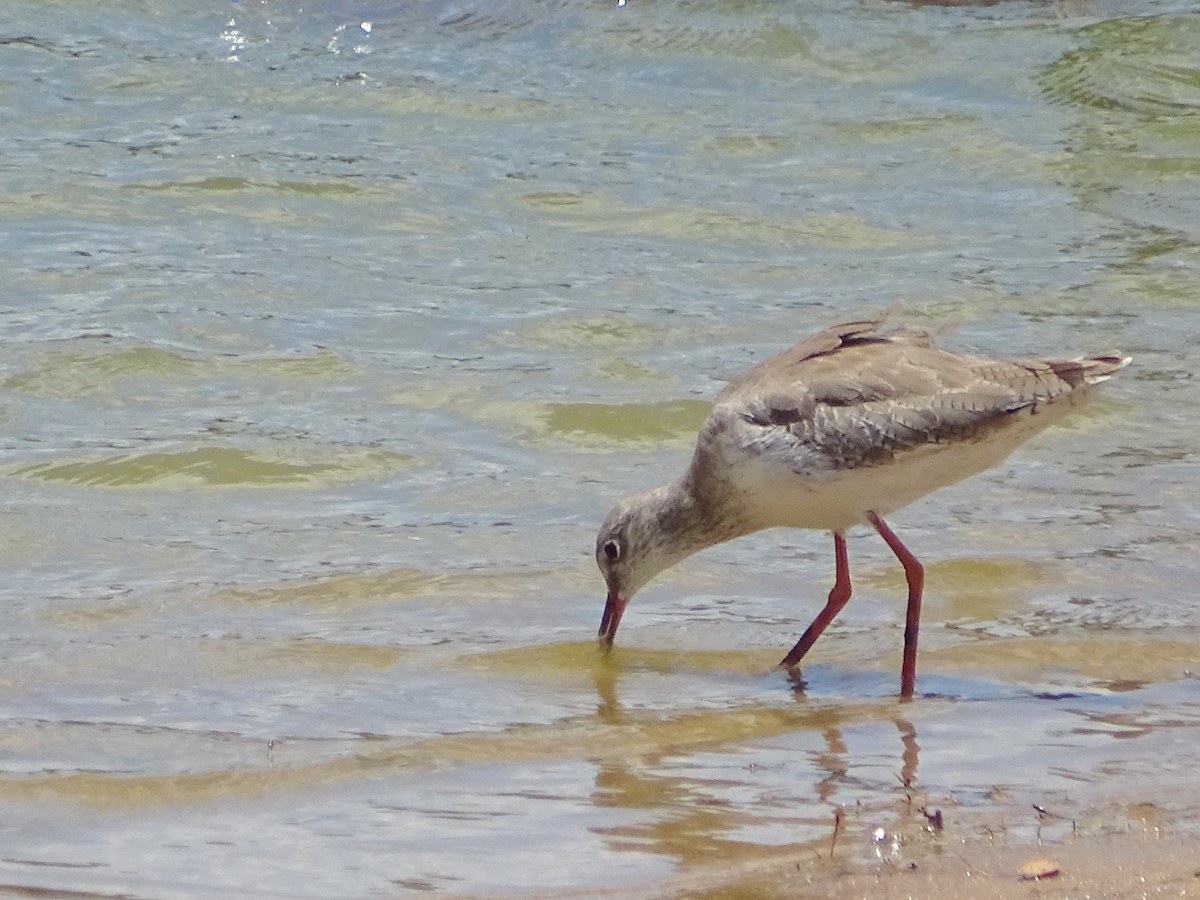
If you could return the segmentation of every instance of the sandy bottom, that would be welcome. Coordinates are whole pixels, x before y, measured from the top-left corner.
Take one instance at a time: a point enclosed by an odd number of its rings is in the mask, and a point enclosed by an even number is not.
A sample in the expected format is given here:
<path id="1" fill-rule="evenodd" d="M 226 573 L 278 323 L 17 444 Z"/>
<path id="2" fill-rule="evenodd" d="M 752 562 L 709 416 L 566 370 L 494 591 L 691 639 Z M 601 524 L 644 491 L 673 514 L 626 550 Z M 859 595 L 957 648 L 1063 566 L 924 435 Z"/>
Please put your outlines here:
<path id="1" fill-rule="evenodd" d="M 896 863 L 879 861 L 873 866 L 824 859 L 762 865 L 757 871 L 747 871 L 721 885 L 681 887 L 676 896 L 714 900 L 718 898 L 908 898 L 912 897 L 997 898 L 1050 897 L 1087 898 L 1200 897 L 1200 840 L 1178 836 L 1155 836 L 1149 833 L 1084 837 L 1051 846 L 1016 846 L 984 841 L 946 843 L 938 850 Z"/>
<path id="2" fill-rule="evenodd" d="M 946 841 L 933 850 L 896 861 L 829 858 L 776 859 L 744 864 L 717 872 L 692 872 L 670 882 L 639 888 L 604 891 L 561 892 L 539 896 L 549 897 L 603 896 L 631 900 L 672 897 L 681 900 L 772 900 L 776 898 L 870 898 L 874 900 L 951 897 L 960 900 L 992 898 L 1103 898 L 1200 897 L 1200 838 L 1148 833 L 1078 837 L 1055 845 L 1015 845 L 986 840 Z"/>
<path id="3" fill-rule="evenodd" d="M 926 807 L 912 810 L 912 827 L 899 834 L 856 834 L 853 825 L 830 830 L 829 839 L 798 852 L 794 847 L 749 858 L 727 866 L 697 867 L 653 885 L 547 893 L 542 897 L 604 897 L 625 900 L 772 900 L 786 898 L 819 898 L 889 900 L 904 898 L 952 898 L 966 900 L 990 898 L 1087 898 L 1091 900 L 1167 897 L 1200 898 L 1200 818 L 1190 813 L 1181 817 L 1166 813 L 1167 806 L 1198 808 L 1200 784 L 1161 803 L 1129 798 L 1080 811 L 1080 821 L 1055 817 L 1028 839 L 1015 837 L 992 816 L 947 809 L 940 831 Z"/>

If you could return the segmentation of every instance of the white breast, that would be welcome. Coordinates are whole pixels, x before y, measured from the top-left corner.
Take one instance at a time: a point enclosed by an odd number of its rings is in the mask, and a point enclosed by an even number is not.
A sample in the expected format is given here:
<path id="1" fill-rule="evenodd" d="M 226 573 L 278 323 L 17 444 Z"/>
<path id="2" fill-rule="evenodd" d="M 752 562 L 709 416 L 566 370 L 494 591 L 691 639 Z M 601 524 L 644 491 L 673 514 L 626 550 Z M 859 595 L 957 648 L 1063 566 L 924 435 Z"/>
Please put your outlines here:
<path id="1" fill-rule="evenodd" d="M 1026 440 L 1061 419 L 1073 404 L 1060 403 L 1017 414 L 1003 426 L 973 440 L 927 444 L 896 456 L 890 461 L 849 468 L 836 468 L 832 456 L 824 459 L 819 448 L 798 447 L 783 440 L 735 443 L 727 441 L 722 449 L 734 504 L 749 523 L 759 528 L 790 527 L 839 531 L 866 521 L 867 510 L 883 516 L 910 503 L 931 492 L 995 466 Z"/>

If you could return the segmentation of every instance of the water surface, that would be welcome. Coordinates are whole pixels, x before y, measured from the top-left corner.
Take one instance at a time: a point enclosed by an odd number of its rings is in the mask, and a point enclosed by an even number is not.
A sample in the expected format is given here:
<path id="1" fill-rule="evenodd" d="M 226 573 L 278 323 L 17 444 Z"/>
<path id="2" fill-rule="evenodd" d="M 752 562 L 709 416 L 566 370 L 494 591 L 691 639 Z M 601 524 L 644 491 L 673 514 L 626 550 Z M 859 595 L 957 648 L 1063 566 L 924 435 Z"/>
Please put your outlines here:
<path id="1" fill-rule="evenodd" d="M 877 2 L 426 2 L 210 3 L 180 9 L 129 2 L 10 2 L 0 16 L 0 247 L 5 259 L 0 380 L 4 663 L 0 664 L 0 881 L 9 891 L 157 897 L 598 891 L 708 892 L 745 864 L 827 859 L 835 820 L 845 861 L 883 867 L 988 836 L 1016 844 L 1155 827 L 1193 836 L 1200 825 L 1197 570 L 1196 364 L 1200 330 L 1200 15 L 1169 1 L 938 6 Z M 1064 355 L 1120 348 L 1136 358 L 1101 400 L 992 471 L 896 514 L 893 525 L 929 568 L 917 700 L 896 702 L 904 581 L 885 546 L 868 533 L 850 535 L 857 596 L 813 652 L 800 687 L 772 668 L 822 603 L 834 571 L 828 535 L 770 532 L 710 551 L 664 575 L 632 604 L 611 658 L 593 646 L 604 596 L 591 558 L 595 529 L 615 497 L 678 473 L 710 397 L 737 371 L 826 324 L 898 303 L 961 350 Z"/>

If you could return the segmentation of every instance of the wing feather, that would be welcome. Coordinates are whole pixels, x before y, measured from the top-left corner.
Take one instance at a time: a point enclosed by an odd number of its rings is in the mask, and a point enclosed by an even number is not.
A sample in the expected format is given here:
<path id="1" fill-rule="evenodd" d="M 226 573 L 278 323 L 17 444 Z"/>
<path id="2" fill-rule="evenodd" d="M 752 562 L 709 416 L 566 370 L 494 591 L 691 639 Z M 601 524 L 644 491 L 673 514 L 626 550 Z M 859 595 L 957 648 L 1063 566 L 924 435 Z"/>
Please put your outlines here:
<path id="1" fill-rule="evenodd" d="M 900 455 L 931 445 L 980 439 L 1026 413 L 1036 413 L 1044 405 L 1067 401 L 1075 391 L 1106 379 L 1129 360 L 1116 354 L 1066 360 L 997 360 L 955 354 L 938 348 L 930 332 L 912 327 L 879 331 L 890 316 L 886 315 L 831 327 L 742 373 L 717 396 L 708 426 L 710 446 L 721 433 L 734 428 L 742 445 L 791 455 L 798 469 L 842 469 L 890 462 Z"/>

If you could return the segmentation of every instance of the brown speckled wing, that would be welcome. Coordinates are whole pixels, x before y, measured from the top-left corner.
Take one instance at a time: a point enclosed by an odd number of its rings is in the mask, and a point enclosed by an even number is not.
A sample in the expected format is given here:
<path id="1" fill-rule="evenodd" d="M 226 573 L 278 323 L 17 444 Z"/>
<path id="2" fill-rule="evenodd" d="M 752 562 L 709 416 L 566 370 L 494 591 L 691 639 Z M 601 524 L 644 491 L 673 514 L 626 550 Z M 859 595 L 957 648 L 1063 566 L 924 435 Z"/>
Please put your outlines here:
<path id="1" fill-rule="evenodd" d="M 738 429 L 750 445 L 777 451 L 791 444 L 807 469 L 844 469 L 893 461 L 898 455 L 927 445 L 976 440 L 1020 414 L 1068 398 L 1073 390 L 1103 380 L 1126 362 L 1118 354 L 1077 360 L 992 360 L 954 354 L 937 348 L 928 332 L 907 328 L 880 334 L 881 318 L 832 327 L 740 375 L 718 397 L 713 408 L 717 418 L 736 414 L 745 425 Z M 743 428 L 761 432 L 746 439 Z"/>

